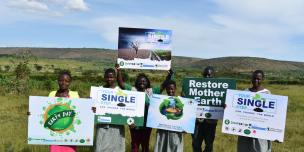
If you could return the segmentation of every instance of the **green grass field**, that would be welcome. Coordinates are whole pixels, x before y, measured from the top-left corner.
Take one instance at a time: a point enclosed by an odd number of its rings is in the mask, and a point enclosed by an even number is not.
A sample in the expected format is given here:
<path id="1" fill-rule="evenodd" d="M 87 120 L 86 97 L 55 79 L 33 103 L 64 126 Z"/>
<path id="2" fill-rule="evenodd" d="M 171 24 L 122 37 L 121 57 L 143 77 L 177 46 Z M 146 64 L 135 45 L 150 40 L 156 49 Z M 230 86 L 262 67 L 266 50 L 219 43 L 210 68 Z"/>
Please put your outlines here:
<path id="1" fill-rule="evenodd" d="M 48 146 L 36 146 L 27 144 L 27 117 L 26 113 L 28 109 L 28 96 L 19 96 L 10 94 L 0 96 L 0 100 L 1 104 L 0 109 L 0 151 L 24 151 L 41 152 L 48 151 Z M 303 141 L 304 141 L 304 102 L 303 103 L 304 95 L 301 90 L 304 90 L 304 86 L 294 85 L 264 85 L 274 94 L 284 95 L 289 97 L 287 120 L 286 123 L 285 139 L 284 143 L 273 143 L 273 151 L 278 152 L 299 152 L 304 151 Z M 217 131 L 214 147 L 214 152 L 222 152 L 220 151 L 231 152 L 236 151 L 236 136 L 221 133 L 221 122 L 218 122 Z M 184 151 L 191 151 L 191 136 L 188 134 L 184 134 Z M 31 95 L 47 96 L 48 90 L 32 90 Z M 126 126 L 126 150 L 130 152 L 130 134 Z M 155 130 L 153 130 L 150 140 L 150 150 L 152 150 L 155 142 Z M 79 147 L 77 151 L 83 152 L 92 151 L 92 147 Z M 249 86 L 249 84 L 239 84 L 237 88 L 243 89 Z M 83 96 L 87 96 L 89 94 L 89 90 L 87 87 L 87 92 L 83 91 Z"/>
<path id="2" fill-rule="evenodd" d="M 30 88 L 28 95 L 17 95 L 17 92 L 9 92 L 15 87 L 13 82 L 15 81 L 13 71 L 17 64 L 11 64 L 8 58 L 2 56 L 0 59 L 1 70 L 0 77 L 0 139 L 0 152 L 20 152 L 48 152 L 48 146 L 27 145 L 27 126 L 28 96 L 30 95 L 47 96 L 50 91 L 57 89 L 56 76 L 56 69 L 69 69 L 72 73 L 74 79 L 70 89 L 78 91 L 81 97 L 89 97 L 90 85 L 101 85 L 103 68 L 113 67 L 113 61 L 92 61 L 63 59 L 50 59 L 40 58 L 36 61 L 30 61 L 28 66 L 31 68 L 31 74 L 28 84 Z M 273 152 L 300 152 L 304 151 L 304 101 L 304 95 L 302 90 L 304 90 L 304 85 L 281 85 L 270 83 L 272 81 L 279 81 L 286 80 L 281 77 L 284 73 L 277 72 L 274 76 L 280 76 L 275 79 L 268 79 L 264 85 L 267 88 L 274 94 L 288 96 L 289 100 L 284 143 L 273 143 Z M 214 152 L 231 152 L 236 151 L 237 136 L 225 134 L 221 134 L 221 122 L 219 121 L 217 128 L 217 132 L 214 147 Z M 132 84 L 137 73 L 144 72 L 149 76 L 153 85 L 159 85 L 165 78 L 167 71 L 135 70 L 127 70 Z M 178 94 L 181 90 L 181 79 L 188 76 L 196 77 L 200 77 L 200 71 L 189 68 L 182 68 L 180 66 L 173 70 L 177 71 L 174 78 L 177 80 Z M 230 77 L 238 80 L 237 88 L 242 90 L 250 86 L 249 80 L 250 74 L 245 74 L 241 75 L 238 73 L 218 74 L 217 77 Z M 191 146 L 192 141 L 190 134 L 184 134 L 184 152 L 192 151 Z M 291 84 L 303 84 L 304 77 L 300 74 L 299 77 L 291 77 L 284 83 L 297 82 Z M 126 125 L 126 150 L 130 152 L 130 134 Z M 155 141 L 156 130 L 154 128 L 150 140 L 150 149 L 152 152 Z M 92 151 L 93 147 L 78 147 L 78 152 L 87 152 Z M 93 76 L 88 79 L 84 73 L 89 70 L 93 70 Z M 35 64 L 44 67 L 38 71 Z M 11 66 L 7 71 L 6 66 Z"/>

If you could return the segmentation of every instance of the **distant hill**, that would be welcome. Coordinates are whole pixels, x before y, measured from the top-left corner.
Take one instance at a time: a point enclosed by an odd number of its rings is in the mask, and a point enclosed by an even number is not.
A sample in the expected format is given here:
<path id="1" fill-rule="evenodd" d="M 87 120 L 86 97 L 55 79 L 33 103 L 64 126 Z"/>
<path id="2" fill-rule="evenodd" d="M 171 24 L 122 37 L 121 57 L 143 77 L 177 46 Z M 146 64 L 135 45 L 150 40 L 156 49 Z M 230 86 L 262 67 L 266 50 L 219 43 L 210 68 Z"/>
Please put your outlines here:
<path id="1" fill-rule="evenodd" d="M 250 72 L 256 69 L 261 69 L 267 71 L 292 72 L 298 71 L 299 72 L 304 72 L 304 62 L 281 61 L 263 58 L 249 57 L 227 57 L 207 59 L 196 58 L 176 56 L 172 56 L 172 63 L 174 68 L 191 68 L 195 69 L 200 70 L 209 65 L 213 66 L 219 71 L 230 72 L 234 73 L 241 72 Z M 117 55 L 117 50 L 104 49 L 88 48 L 26 48 L 24 47 L 20 48 L 12 47 L 6 48 L 2 47 L 0 50 L 0 55 L 11 55 L 26 50 L 30 50 L 35 56 L 45 58 L 55 58 L 85 60 L 101 60 L 111 62 L 115 62 Z"/>
<path id="2" fill-rule="evenodd" d="M 221 57 L 223 58 L 218 58 L 208 59 L 197 61 L 192 63 L 193 65 L 203 67 L 210 65 L 214 66 L 217 70 L 221 71 L 240 72 L 246 72 L 253 71 L 257 69 L 261 69 L 267 71 L 281 71 L 279 72 L 288 71 L 303 71 L 304 73 L 304 62 L 297 62 L 285 61 L 273 60 L 264 58 L 250 57 Z"/>

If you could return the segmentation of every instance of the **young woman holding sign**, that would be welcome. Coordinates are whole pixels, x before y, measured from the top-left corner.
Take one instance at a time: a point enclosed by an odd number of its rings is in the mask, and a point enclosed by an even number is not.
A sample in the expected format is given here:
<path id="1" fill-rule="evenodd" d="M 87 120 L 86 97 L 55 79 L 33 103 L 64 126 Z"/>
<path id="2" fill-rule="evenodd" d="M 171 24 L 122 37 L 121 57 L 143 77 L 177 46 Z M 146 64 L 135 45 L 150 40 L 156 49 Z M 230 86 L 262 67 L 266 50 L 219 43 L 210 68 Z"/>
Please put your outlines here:
<path id="1" fill-rule="evenodd" d="M 130 85 L 124 82 L 121 74 L 120 69 L 118 64 L 116 64 L 117 74 L 118 81 L 119 85 L 122 89 L 135 91 L 144 92 L 146 93 L 145 104 L 144 123 L 143 127 L 139 127 L 134 125 L 130 125 L 131 143 L 131 148 L 132 152 L 139 152 L 139 148 L 140 144 L 142 148 L 142 152 L 148 152 L 149 150 L 149 143 L 151 132 L 151 128 L 146 127 L 146 123 L 149 104 L 149 97 L 153 94 L 160 94 L 163 90 L 164 88 L 162 84 L 160 87 L 155 87 L 151 88 L 151 86 L 150 81 L 146 75 L 142 73 L 138 75 L 135 81 L 135 88 Z M 169 69 L 166 79 L 163 84 L 169 80 L 170 80 L 173 75 L 173 71 Z"/>
<path id="2" fill-rule="evenodd" d="M 272 148 L 271 141 L 262 139 L 247 137 L 242 136 L 238 136 L 237 148 L 237 152 L 271 152 L 271 146 Z M 266 89 L 262 86 L 262 82 L 264 79 L 264 72 L 261 70 L 257 70 L 253 72 L 251 80 L 252 86 L 251 88 L 245 89 L 248 91 L 262 93 L 266 93 L 270 94 L 270 91 Z"/>
<path id="3" fill-rule="evenodd" d="M 70 73 L 71 72 L 65 71 L 61 71 L 59 74 L 58 79 L 58 83 L 59 89 L 56 91 L 54 91 L 50 92 L 49 97 L 57 97 L 74 98 L 79 98 L 78 92 L 74 91 L 70 91 L 69 88 L 69 87 L 72 81 L 72 77 Z M 55 145 L 51 145 L 50 148 L 50 152 L 76 152 L 76 146 L 67 146 Z"/>
<path id="4" fill-rule="evenodd" d="M 95 152 L 125 152 L 125 133 L 124 126 L 122 125 L 102 124 L 97 124 L 96 129 L 96 137 Z M 104 76 L 105 85 L 102 87 L 107 88 L 116 88 L 116 73 L 114 69 L 110 68 L 105 71 Z"/>
<path id="5" fill-rule="evenodd" d="M 154 148 L 154 152 L 182 152 L 183 150 L 183 133 L 181 132 L 170 131 L 168 130 L 157 129 L 156 143 L 155 144 Z M 164 84 L 168 96 L 175 96 L 176 88 L 176 82 L 172 80 L 170 80 Z M 174 104 L 175 106 L 175 103 Z"/>

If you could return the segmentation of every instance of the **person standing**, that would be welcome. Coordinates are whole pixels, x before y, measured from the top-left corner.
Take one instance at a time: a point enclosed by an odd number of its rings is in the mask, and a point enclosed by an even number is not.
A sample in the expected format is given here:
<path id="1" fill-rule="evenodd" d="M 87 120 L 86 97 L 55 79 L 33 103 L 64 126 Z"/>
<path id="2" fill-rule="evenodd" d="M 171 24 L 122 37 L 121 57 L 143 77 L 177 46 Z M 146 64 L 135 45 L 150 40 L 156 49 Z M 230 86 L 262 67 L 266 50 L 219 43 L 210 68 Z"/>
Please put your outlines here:
<path id="1" fill-rule="evenodd" d="M 192 134 L 192 146 L 193 152 L 202 152 L 202 150 L 201 146 L 203 141 L 205 142 L 205 147 L 203 152 L 212 152 L 213 150 L 213 144 L 215 137 L 217 122 L 217 120 L 215 119 L 207 119 L 199 118 L 196 120 L 195 131 L 194 129 L 194 134 Z M 214 68 L 210 66 L 207 66 L 202 73 L 203 77 L 206 78 L 214 78 Z"/>
<path id="2" fill-rule="evenodd" d="M 123 125 L 103 124 L 97 124 L 96 129 L 96 140 L 94 152 L 125 152 L 125 129 Z M 102 87 L 107 88 L 113 88 L 111 89 L 117 88 L 116 83 L 116 73 L 114 69 L 110 68 L 105 71 L 104 76 L 105 85 Z"/>
<path id="3" fill-rule="evenodd" d="M 49 93 L 49 97 L 56 97 L 73 98 L 79 98 L 78 92 L 74 91 L 70 91 L 69 88 L 70 85 L 72 81 L 72 77 L 69 71 L 64 71 L 66 70 L 59 72 L 58 81 L 57 79 L 59 88 L 57 91 L 53 91 Z M 50 152 L 76 152 L 76 146 L 57 145 L 56 145 L 50 145 Z"/>
<path id="4" fill-rule="evenodd" d="M 154 152 L 183 152 L 183 132 L 170 131 L 170 130 L 157 129 L 156 140 L 154 148 Z M 173 97 L 175 96 L 176 88 L 176 82 L 174 80 L 170 80 L 164 84 L 168 96 L 172 97 L 170 102 L 171 102 L 172 100 L 172 105 L 170 103 L 170 107 L 171 106 L 173 106 L 175 110 L 175 105 L 177 105 L 177 104 Z"/>
<path id="5" fill-rule="evenodd" d="M 161 94 L 164 89 L 164 84 L 166 84 L 173 76 L 173 71 L 171 70 L 168 71 L 168 74 L 164 82 L 160 86 L 152 87 L 149 78 L 143 73 L 138 74 L 135 81 L 134 87 L 131 86 L 131 85 L 124 82 L 123 79 L 120 69 L 118 64 L 116 64 L 117 76 L 118 83 L 121 89 L 141 92 L 145 92 L 146 96 L 145 97 L 145 101 L 141 101 L 145 102 L 144 123 L 142 127 L 136 126 L 133 124 L 129 126 L 129 128 L 131 136 L 131 151 L 133 152 L 137 152 L 139 151 L 139 147 L 141 146 L 142 152 L 148 152 L 149 150 L 149 144 L 152 128 L 146 127 L 147 116 L 148 114 L 148 110 L 150 99 L 150 97 L 154 94 Z"/>
<path id="6" fill-rule="evenodd" d="M 271 150 L 272 146 L 271 141 L 263 139 L 247 137 L 242 136 L 238 136 L 237 148 L 237 152 L 271 152 Z M 260 93 L 266 93 L 270 94 L 270 91 L 262 86 L 262 83 L 264 79 L 264 72 L 261 70 L 257 70 L 253 72 L 251 80 L 252 85 L 251 88 L 245 89 L 248 91 Z"/>

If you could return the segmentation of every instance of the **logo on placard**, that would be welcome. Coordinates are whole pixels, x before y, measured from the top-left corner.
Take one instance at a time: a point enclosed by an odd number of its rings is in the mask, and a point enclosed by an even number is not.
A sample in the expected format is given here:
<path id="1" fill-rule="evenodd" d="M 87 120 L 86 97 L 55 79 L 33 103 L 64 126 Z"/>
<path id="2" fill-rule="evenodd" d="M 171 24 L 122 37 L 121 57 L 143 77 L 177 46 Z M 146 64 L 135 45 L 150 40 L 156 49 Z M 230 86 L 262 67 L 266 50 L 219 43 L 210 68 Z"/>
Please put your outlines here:
<path id="1" fill-rule="evenodd" d="M 226 119 L 225 122 L 226 125 L 230 124 L 230 120 Z"/>
<path id="2" fill-rule="evenodd" d="M 209 118 L 213 115 L 210 113 L 205 113 L 205 117 L 208 118 Z"/>
<path id="3" fill-rule="evenodd" d="M 130 125 L 134 124 L 134 119 L 132 118 L 128 118 L 127 120 L 127 124 Z"/>
<path id="4" fill-rule="evenodd" d="M 124 62 L 122 61 L 120 61 L 119 65 L 122 66 L 124 66 Z"/>
<path id="5" fill-rule="evenodd" d="M 163 100 L 163 101 L 160 105 L 159 109 L 161 114 L 167 117 L 167 119 L 177 120 L 181 118 L 183 115 L 183 109 L 184 105 L 181 100 L 177 97 L 170 97 L 168 98 Z"/>
<path id="6" fill-rule="evenodd" d="M 251 134 L 251 131 L 247 129 L 245 129 L 244 132 L 244 134 L 248 135 Z"/>
<path id="7" fill-rule="evenodd" d="M 85 143 L 85 140 L 84 139 L 80 139 L 79 142 L 81 143 Z"/>
<path id="8" fill-rule="evenodd" d="M 56 134 L 61 134 L 66 133 L 64 134 L 68 135 L 72 132 L 76 132 L 74 125 L 80 125 L 81 123 L 80 119 L 78 119 L 77 114 L 75 111 L 76 110 L 76 106 L 72 105 L 72 101 L 70 99 L 66 98 L 56 98 L 56 99 L 55 103 L 50 103 L 47 107 L 43 107 L 44 114 L 41 117 L 41 119 L 40 124 L 44 126 L 44 128 L 46 128 L 50 130 L 50 135 L 53 136 L 58 135 Z"/>

